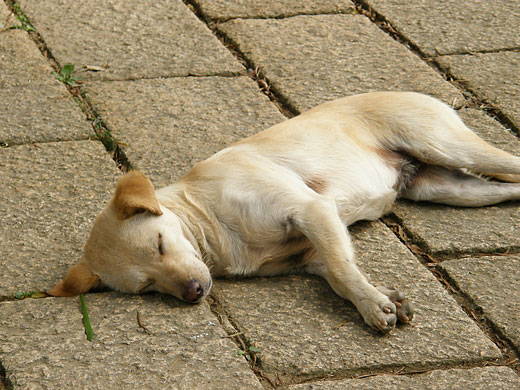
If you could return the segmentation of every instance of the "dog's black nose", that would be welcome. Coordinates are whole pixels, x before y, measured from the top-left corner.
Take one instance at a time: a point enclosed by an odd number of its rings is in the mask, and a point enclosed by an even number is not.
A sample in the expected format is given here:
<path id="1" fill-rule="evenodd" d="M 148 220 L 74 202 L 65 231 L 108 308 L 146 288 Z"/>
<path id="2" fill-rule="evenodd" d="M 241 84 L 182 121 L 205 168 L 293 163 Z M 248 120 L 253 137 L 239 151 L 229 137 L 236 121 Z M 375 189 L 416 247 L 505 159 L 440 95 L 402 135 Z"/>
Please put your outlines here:
<path id="1" fill-rule="evenodd" d="M 191 280 L 188 284 L 185 291 L 183 295 L 183 299 L 189 302 L 194 303 L 198 301 L 203 295 L 204 290 L 203 289 L 199 282 L 195 280 Z"/>

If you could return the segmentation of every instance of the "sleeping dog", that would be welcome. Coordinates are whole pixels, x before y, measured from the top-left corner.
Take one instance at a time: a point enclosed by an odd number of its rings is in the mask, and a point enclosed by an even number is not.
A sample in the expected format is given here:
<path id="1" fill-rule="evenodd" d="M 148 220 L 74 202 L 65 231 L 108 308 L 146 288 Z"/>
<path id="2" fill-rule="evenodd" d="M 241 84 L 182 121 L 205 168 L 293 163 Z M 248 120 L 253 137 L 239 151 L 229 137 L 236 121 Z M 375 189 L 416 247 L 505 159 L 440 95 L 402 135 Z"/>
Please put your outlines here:
<path id="1" fill-rule="evenodd" d="M 417 93 L 382 92 L 351 96 L 320 105 L 298 116 L 230 146 L 198 164 L 176 183 L 156 191 L 148 178 L 140 172 L 131 171 L 121 178 L 112 199 L 96 219 L 86 246 L 84 256 L 49 293 L 56 296 L 73 296 L 103 285 L 123 292 L 138 293 L 153 291 L 171 294 L 187 302 L 199 302 L 207 296 L 212 286 L 212 277 L 278 275 L 297 269 L 324 277 L 337 294 L 353 303 L 369 326 L 383 333 L 391 330 L 398 321 L 407 323 L 413 316 L 412 306 L 397 289 L 373 286 L 356 265 L 353 246 L 346 226 L 360 220 L 375 220 L 390 211 L 396 198 L 435 202 L 451 205 L 477 207 L 520 198 L 520 171 L 520 159 L 488 144 L 467 128 L 453 110 L 436 99 Z"/>

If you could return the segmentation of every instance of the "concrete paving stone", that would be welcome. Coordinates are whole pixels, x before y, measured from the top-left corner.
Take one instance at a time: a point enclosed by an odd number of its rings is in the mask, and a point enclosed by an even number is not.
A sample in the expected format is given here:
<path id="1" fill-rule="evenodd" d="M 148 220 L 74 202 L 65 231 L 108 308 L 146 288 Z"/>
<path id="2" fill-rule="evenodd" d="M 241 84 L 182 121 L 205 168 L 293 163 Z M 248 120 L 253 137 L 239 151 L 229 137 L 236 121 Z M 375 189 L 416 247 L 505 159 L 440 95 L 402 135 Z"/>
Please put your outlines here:
<path id="1" fill-rule="evenodd" d="M 392 212 L 401 220 L 403 226 L 409 233 L 414 241 L 419 244 L 425 250 L 434 256 L 445 255 L 502 252 L 508 249 L 520 249 L 520 211 L 518 202 L 509 202 L 494 206 L 475 208 L 452 207 L 439 204 L 431 204 L 426 202 L 416 203 L 408 201 L 397 201 Z"/>
<path id="2" fill-rule="evenodd" d="M 16 146 L 0 149 L 0 175 L 2 179 L 0 197 L 3 201 L 0 210 L 0 237 L 0 267 L 2 271 L 2 277 L 0 281 L 0 296 L 11 296 L 20 291 L 42 291 L 52 287 L 66 272 L 69 266 L 78 261 L 82 255 L 82 249 L 86 241 L 94 218 L 109 198 L 119 175 L 115 165 L 101 143 L 96 141 L 79 141 Z"/>
<path id="3" fill-rule="evenodd" d="M 306 378 L 344 372 L 352 372 L 358 369 L 377 369 L 390 366 L 424 367 L 439 364 L 479 361 L 502 356 L 497 348 L 465 314 L 427 269 L 423 267 L 386 227 L 379 222 L 357 224 L 352 227 L 359 265 L 373 280 L 385 285 L 397 287 L 409 297 L 416 307 L 415 318 L 411 325 L 399 327 L 389 334 L 384 336 L 377 334 L 365 325 L 353 305 L 336 296 L 325 281 L 316 277 L 297 275 L 282 277 L 253 279 L 238 281 L 217 281 L 214 292 L 222 308 L 248 341 L 259 349 L 260 364 L 267 372 L 285 374 Z"/>
<path id="4" fill-rule="evenodd" d="M 233 78 L 210 77 L 206 78 L 178 78 L 163 80 L 143 80 L 132 82 L 93 83 L 88 86 L 87 95 L 116 137 L 128 146 L 125 151 L 132 164 L 149 175 L 157 186 L 168 185 L 188 171 L 195 163 L 204 159 L 239 139 L 247 137 L 284 120 L 283 116 L 258 89 L 255 83 L 246 77 Z"/>
<path id="5" fill-rule="evenodd" d="M 178 76 L 185 76 L 191 74 L 217 74 L 228 75 L 241 73 L 245 69 L 233 57 L 230 53 L 180 0 L 142 1 L 111 0 L 101 3 L 95 0 L 72 2 L 64 0 L 51 0 L 43 2 L 36 0 L 20 0 L 19 5 L 37 30 L 60 64 L 71 63 L 75 64 L 77 69 L 84 67 L 102 68 L 102 71 L 89 71 L 80 73 L 86 79 L 127 79 Z"/>
<path id="6" fill-rule="evenodd" d="M 461 1 L 454 0 L 436 1 L 420 0 L 370 0 L 366 2 L 386 18 L 392 24 L 395 29 L 404 35 L 429 55 L 456 53 L 519 47 L 520 43 L 520 35 L 515 27 L 520 23 L 520 10 L 517 0 L 503 0 L 498 3 L 483 0 Z"/>
<path id="7" fill-rule="evenodd" d="M 10 16 L 11 14 L 10 10 L 7 8 L 6 4 L 2 2 L 1 4 L 0 2 L 0 28 L 3 28 L 8 26 L 14 24 L 14 16 Z"/>
<path id="8" fill-rule="evenodd" d="M 0 91 L 11 87 L 24 88 L 34 88 L 42 85 L 57 84 L 58 82 L 51 74 L 53 69 L 41 54 L 35 43 L 31 40 L 26 32 L 21 30 L 8 30 L 0 34 L 0 70 Z"/>
<path id="9" fill-rule="evenodd" d="M 213 20 L 224 20 L 232 18 L 273 18 L 288 17 L 303 14 L 315 14 L 326 13 L 330 14 L 353 13 L 355 10 L 353 3 L 349 1 L 339 0 L 318 0 L 310 1 L 288 0 L 226 0 L 222 1 L 204 0 L 195 0 L 194 3 L 198 5 L 203 14 Z"/>
<path id="10" fill-rule="evenodd" d="M 67 140 L 78 140 L 91 138 L 95 137 L 91 125 L 86 119 L 80 108 L 71 97 L 66 88 L 58 84 L 40 86 L 39 88 L 24 88 L 16 87 L 0 88 L 0 115 L 3 119 L 0 123 L 0 142 L 10 145 L 39 142 L 47 142 Z"/>
<path id="11" fill-rule="evenodd" d="M 513 370 L 507 367 L 485 367 L 485 368 L 437 370 L 422 374 L 408 376 L 402 375 L 384 375 L 376 376 L 360 379 L 355 379 L 335 381 L 327 381 L 289 386 L 287 390 L 328 390 L 361 389 L 414 390 L 418 389 L 441 390 L 466 390 L 470 389 L 475 390 L 486 390 L 490 389 L 505 390 L 520 388 L 520 380 Z"/>
<path id="12" fill-rule="evenodd" d="M 442 65 L 446 66 L 456 79 L 462 80 L 472 90 L 487 100 L 491 104 L 499 109 L 512 121 L 520 128 L 520 74 L 517 69 L 520 69 L 520 52 L 505 52 L 471 55 L 464 55 L 442 56 L 437 59 Z"/>
<path id="13" fill-rule="evenodd" d="M 132 296 L 114 293 L 85 295 L 85 299 L 94 335 L 92 342 L 86 340 L 78 298 L 52 298 L 5 302 L 0 304 L 0 360 L 6 371 L 6 377 L 13 389 L 154 389 L 246 389 L 263 389 L 243 357 L 237 355 L 237 346 L 229 339 L 206 303 L 195 305 L 184 304 L 172 297 L 161 295 Z M 137 312 L 150 334 L 145 333 L 139 326 L 136 319 Z"/>
<path id="14" fill-rule="evenodd" d="M 238 46 L 239 50 L 257 66 L 263 66 L 263 72 L 275 90 L 282 94 L 289 104 L 301 112 L 326 101 L 353 94 L 373 91 L 390 90 L 399 90 L 423 92 L 440 98 L 449 104 L 455 100 L 462 103 L 464 99 L 457 89 L 450 84 L 409 50 L 388 36 L 367 18 L 361 15 L 320 15 L 316 16 L 299 16 L 278 20 L 233 20 L 217 26 Z"/>
<path id="15" fill-rule="evenodd" d="M 52 69 L 25 31 L 17 30 L 10 30 L 0 33 L 0 97 L 0 117 L 4 119 L 0 124 L 0 142 L 8 145 L 35 142 L 47 142 L 61 140 L 87 139 L 92 132 L 91 126 L 86 120 L 80 109 L 71 97 L 65 87 L 52 76 Z"/>
<path id="16" fill-rule="evenodd" d="M 500 331 L 520 350 L 520 276 L 518 272 L 520 265 L 520 256 L 510 255 L 512 256 L 491 256 L 476 258 L 452 260 L 443 262 L 441 266 L 456 283 L 463 292 L 472 299 L 474 303 L 482 309 L 485 316 L 497 326 Z"/>

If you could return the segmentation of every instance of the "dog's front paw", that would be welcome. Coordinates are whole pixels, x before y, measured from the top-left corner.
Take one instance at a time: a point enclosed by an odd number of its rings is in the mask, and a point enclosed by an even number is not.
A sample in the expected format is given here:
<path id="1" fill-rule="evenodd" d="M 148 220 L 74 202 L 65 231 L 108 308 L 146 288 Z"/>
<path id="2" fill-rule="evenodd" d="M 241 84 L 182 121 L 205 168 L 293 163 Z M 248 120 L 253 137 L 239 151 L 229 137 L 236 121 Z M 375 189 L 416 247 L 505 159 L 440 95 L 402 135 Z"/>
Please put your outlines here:
<path id="1" fill-rule="evenodd" d="M 413 319 L 414 311 L 413 305 L 410 303 L 403 293 L 398 290 L 394 288 L 390 288 L 381 286 L 377 286 L 378 290 L 389 298 L 396 307 L 396 312 L 397 320 L 402 323 L 409 323 Z"/>
<path id="2" fill-rule="evenodd" d="M 395 327 L 397 320 L 396 312 L 397 308 L 395 304 L 390 301 L 386 296 L 382 296 L 381 299 L 365 299 L 361 301 L 358 308 L 364 320 L 370 327 L 379 332 L 387 333 Z"/>

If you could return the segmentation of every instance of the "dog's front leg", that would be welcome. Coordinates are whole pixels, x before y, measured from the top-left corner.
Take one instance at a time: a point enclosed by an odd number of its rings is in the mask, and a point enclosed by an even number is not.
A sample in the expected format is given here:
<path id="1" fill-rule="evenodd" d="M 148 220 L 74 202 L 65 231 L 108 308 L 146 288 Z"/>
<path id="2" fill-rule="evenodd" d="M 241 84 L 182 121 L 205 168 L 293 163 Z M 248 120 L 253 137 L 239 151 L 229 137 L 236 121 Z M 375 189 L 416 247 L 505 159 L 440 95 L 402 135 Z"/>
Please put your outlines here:
<path id="1" fill-rule="evenodd" d="M 389 295 L 382 292 L 371 284 L 356 265 L 354 251 L 349 234 L 339 217 L 334 203 L 320 200 L 313 200 L 304 206 L 295 221 L 299 228 L 313 244 L 317 251 L 318 262 L 309 264 L 308 271 L 324 277 L 339 296 L 352 302 L 361 314 L 367 324 L 371 327 L 382 332 L 389 332 L 395 325 L 397 320 L 396 313 L 396 306 Z"/>

